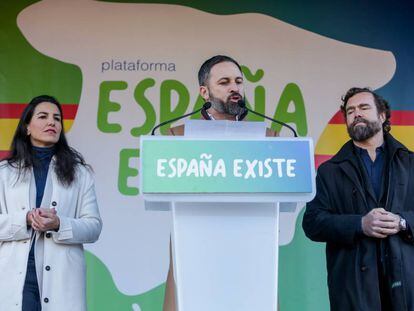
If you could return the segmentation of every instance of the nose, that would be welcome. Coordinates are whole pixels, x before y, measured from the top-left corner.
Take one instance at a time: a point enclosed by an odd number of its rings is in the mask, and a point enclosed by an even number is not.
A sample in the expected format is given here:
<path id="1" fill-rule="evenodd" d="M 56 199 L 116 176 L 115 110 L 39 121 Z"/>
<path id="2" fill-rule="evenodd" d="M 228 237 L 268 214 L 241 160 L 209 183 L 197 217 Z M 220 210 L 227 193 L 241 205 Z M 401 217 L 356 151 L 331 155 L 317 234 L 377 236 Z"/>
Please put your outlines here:
<path id="1" fill-rule="evenodd" d="M 56 120 L 52 117 L 53 118 L 48 118 L 48 125 L 51 126 L 55 126 Z"/>
<path id="2" fill-rule="evenodd" d="M 229 88 L 230 93 L 231 93 L 235 92 L 240 93 L 240 85 L 235 82 L 232 82 L 230 85 L 230 90 Z"/>
<path id="3" fill-rule="evenodd" d="M 362 110 L 358 108 L 356 108 L 354 112 L 354 117 L 361 117 L 362 115 Z"/>

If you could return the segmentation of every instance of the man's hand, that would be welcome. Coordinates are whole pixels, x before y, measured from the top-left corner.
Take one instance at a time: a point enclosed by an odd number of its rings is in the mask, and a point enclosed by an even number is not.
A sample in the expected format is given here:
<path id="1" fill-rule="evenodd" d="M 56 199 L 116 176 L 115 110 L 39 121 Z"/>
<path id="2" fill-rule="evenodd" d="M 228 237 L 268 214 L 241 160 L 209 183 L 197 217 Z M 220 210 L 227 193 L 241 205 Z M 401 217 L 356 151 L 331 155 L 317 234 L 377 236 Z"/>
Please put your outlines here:
<path id="1" fill-rule="evenodd" d="M 382 208 L 377 208 L 372 210 L 364 216 L 362 218 L 362 229 L 364 234 L 371 237 L 380 238 L 385 238 L 390 235 L 394 235 L 400 231 L 399 223 L 400 219 L 400 216 L 387 211 Z"/>
<path id="2" fill-rule="evenodd" d="M 50 208 L 36 208 L 36 209 L 32 211 L 32 222 L 31 224 L 33 229 L 40 232 L 43 232 L 51 230 L 58 230 L 60 225 L 60 221 L 58 216 L 56 215 L 56 211 L 54 208 L 48 209 Z"/>

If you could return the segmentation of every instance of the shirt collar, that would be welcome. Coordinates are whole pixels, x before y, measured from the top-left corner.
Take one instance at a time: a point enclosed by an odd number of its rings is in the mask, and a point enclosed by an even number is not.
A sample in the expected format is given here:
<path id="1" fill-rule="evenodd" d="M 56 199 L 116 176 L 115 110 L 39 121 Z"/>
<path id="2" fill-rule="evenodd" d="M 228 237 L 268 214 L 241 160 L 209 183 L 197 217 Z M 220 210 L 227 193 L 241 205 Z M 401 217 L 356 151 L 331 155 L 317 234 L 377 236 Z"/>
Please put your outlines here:
<path id="1" fill-rule="evenodd" d="M 354 147 L 356 151 L 359 155 L 367 154 L 368 153 L 367 149 L 359 147 L 358 146 L 354 144 Z M 382 142 L 384 143 L 380 146 L 376 148 L 376 154 L 382 153 L 385 152 L 385 142 Z"/>

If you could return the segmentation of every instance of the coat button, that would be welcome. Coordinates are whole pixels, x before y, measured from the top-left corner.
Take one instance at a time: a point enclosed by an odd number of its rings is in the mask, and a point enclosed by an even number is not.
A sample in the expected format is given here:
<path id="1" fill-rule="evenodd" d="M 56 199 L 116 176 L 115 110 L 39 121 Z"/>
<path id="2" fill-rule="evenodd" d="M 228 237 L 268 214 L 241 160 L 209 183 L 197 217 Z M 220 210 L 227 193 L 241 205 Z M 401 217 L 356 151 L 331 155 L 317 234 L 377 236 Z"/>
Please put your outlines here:
<path id="1" fill-rule="evenodd" d="M 47 303 L 49 302 L 49 300 L 46 296 L 46 298 L 44 298 L 44 302 Z"/>
<path id="2" fill-rule="evenodd" d="M 50 266 L 46 266 L 45 269 L 46 271 L 50 271 L 51 267 L 50 269 Z"/>
<path id="3" fill-rule="evenodd" d="M 57 202 L 55 201 L 54 201 L 50 204 L 54 207 L 57 206 Z"/>
<path id="4" fill-rule="evenodd" d="M 49 238 L 53 235 L 49 232 L 48 232 L 45 234 L 46 238 Z"/>
<path id="5" fill-rule="evenodd" d="M 362 272 L 366 271 L 368 268 L 368 267 L 364 265 L 365 266 L 361 266 L 361 268 L 360 268 Z"/>

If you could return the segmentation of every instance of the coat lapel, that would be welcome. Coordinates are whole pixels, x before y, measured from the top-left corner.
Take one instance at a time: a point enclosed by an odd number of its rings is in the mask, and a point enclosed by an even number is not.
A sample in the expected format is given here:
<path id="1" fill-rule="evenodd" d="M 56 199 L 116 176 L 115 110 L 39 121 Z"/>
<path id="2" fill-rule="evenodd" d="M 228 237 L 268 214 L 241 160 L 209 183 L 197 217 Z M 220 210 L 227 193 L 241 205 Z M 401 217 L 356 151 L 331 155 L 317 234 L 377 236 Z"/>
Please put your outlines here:
<path id="1" fill-rule="evenodd" d="M 398 141 L 393 138 L 390 134 L 384 135 L 388 152 L 390 156 L 389 169 L 391 173 L 389 183 L 389 196 L 388 207 L 390 211 L 398 213 L 400 208 L 405 203 L 400 201 L 407 197 L 409 181 L 409 170 L 406 169 L 410 167 L 408 152 L 409 153 L 408 149 Z"/>
<path id="2" fill-rule="evenodd" d="M 339 164 L 339 165 L 343 172 L 350 180 L 360 194 L 363 199 L 366 210 L 368 205 L 367 203 L 365 191 L 363 191 L 364 188 L 361 183 L 361 176 L 358 176 L 357 171 L 358 173 L 358 171 L 354 165 L 349 162 L 343 162 Z"/>
<path id="3" fill-rule="evenodd" d="M 392 212 L 396 213 L 400 212 L 400 208 L 403 204 L 402 200 L 407 197 L 408 188 L 409 182 L 409 170 L 403 168 L 409 167 L 409 156 L 400 156 L 395 158 L 392 162 L 392 167 L 390 179 L 390 187 L 392 187 L 392 191 L 390 191 L 390 195 L 392 195 L 392 198 L 390 198 L 389 207 Z M 398 202 L 392 202 L 396 200 Z M 395 177 L 398 176 L 398 178 Z"/>
<path id="4" fill-rule="evenodd" d="M 44 192 L 41 205 L 42 207 L 49 208 L 51 207 L 51 200 L 53 189 L 53 185 L 52 181 L 54 173 L 53 171 L 54 169 L 52 165 L 50 165 L 47 176 L 46 181 Z"/>
<path id="5" fill-rule="evenodd" d="M 353 144 L 350 139 L 330 161 L 337 163 L 345 175 L 351 182 L 355 187 L 360 194 L 363 200 L 366 209 L 368 209 L 367 199 L 366 199 L 365 187 L 363 187 L 362 182 L 364 179 L 360 172 L 357 156 L 354 152 Z"/>

